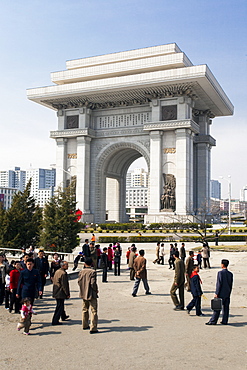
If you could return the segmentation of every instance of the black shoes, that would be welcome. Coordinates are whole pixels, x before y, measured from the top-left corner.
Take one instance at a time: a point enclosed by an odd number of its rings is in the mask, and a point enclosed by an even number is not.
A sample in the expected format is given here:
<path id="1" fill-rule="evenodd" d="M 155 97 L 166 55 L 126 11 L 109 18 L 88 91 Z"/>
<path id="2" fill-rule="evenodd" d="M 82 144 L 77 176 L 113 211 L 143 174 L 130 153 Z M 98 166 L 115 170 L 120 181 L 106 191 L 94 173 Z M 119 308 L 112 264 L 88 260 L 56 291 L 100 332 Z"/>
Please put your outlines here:
<path id="1" fill-rule="evenodd" d="M 149 292 L 144 293 L 147 295 L 151 295 L 153 293 Z"/>
<path id="2" fill-rule="evenodd" d="M 58 323 L 52 323 L 53 326 L 62 325 L 64 325 L 60 322 L 56 322 Z"/>
<path id="3" fill-rule="evenodd" d="M 94 331 L 91 331 L 90 329 L 90 334 L 95 334 L 99 332 L 98 330 Z"/>
<path id="4" fill-rule="evenodd" d="M 205 325 L 215 325 L 217 324 L 212 322 L 208 321 L 210 322 L 205 323 Z"/>
<path id="5" fill-rule="evenodd" d="M 65 320 L 69 319 L 69 315 L 66 315 L 64 319 L 61 320 L 63 321 L 67 321 Z"/>
<path id="6" fill-rule="evenodd" d="M 228 325 L 228 323 L 225 323 L 221 321 L 220 324 L 224 325 Z"/>
<path id="7" fill-rule="evenodd" d="M 135 297 L 136 297 L 136 294 L 132 293 L 132 296 Z"/>
<path id="8" fill-rule="evenodd" d="M 184 308 L 180 306 L 177 306 L 173 309 L 176 311 L 183 311 L 184 309 Z"/>
<path id="9" fill-rule="evenodd" d="M 87 326 L 89 327 L 83 328 L 83 330 L 87 330 L 91 327 Z"/>

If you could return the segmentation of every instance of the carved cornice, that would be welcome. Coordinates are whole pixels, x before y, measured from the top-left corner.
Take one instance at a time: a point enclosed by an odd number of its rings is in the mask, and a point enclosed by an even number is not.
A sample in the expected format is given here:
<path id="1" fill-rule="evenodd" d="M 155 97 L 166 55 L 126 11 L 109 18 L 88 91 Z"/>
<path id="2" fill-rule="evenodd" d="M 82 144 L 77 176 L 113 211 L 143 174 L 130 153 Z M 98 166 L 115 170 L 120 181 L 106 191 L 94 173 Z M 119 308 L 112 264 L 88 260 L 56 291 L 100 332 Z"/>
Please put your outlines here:
<path id="1" fill-rule="evenodd" d="M 194 142 L 197 143 L 205 143 L 210 145 L 211 146 L 216 146 L 216 140 L 210 135 L 195 135 L 194 138 Z"/>
<path id="2" fill-rule="evenodd" d="M 50 134 L 50 138 L 66 138 L 82 136 L 90 136 L 94 134 L 94 131 L 87 128 L 85 129 L 74 129 L 70 130 L 66 129 L 67 130 L 51 131 Z"/>
<path id="3" fill-rule="evenodd" d="M 149 87 L 137 89 L 131 89 L 102 94 L 100 93 L 90 96 L 83 95 L 79 96 L 74 96 L 61 98 L 47 99 L 42 100 L 41 103 L 47 104 L 58 110 L 80 108 L 86 107 L 93 110 L 115 108 L 129 106 L 133 106 L 146 105 L 154 99 L 157 99 L 186 96 L 194 99 L 198 99 L 193 89 L 194 83 L 178 83 L 168 85 Z"/>
<path id="4" fill-rule="evenodd" d="M 144 124 L 144 128 L 143 126 L 144 131 L 161 130 L 165 131 L 169 130 L 173 130 L 181 128 L 187 128 L 191 129 L 194 133 L 199 133 L 199 125 L 195 122 L 192 120 L 173 120 L 171 121 L 160 121 L 148 123 Z"/>

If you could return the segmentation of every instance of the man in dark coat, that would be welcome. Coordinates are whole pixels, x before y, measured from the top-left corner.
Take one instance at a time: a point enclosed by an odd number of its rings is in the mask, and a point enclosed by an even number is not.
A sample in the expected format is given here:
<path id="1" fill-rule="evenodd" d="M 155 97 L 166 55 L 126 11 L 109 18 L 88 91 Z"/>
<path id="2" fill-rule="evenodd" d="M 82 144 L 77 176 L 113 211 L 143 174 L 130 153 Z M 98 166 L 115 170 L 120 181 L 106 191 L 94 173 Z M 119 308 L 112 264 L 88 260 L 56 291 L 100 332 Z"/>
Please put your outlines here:
<path id="1" fill-rule="evenodd" d="M 175 306 L 174 310 L 178 311 L 180 310 L 184 310 L 184 289 L 185 275 L 184 277 L 185 269 L 184 262 L 180 259 L 179 258 L 179 252 L 175 251 L 174 255 L 175 261 L 175 268 L 174 281 L 172 286 L 170 290 L 170 294 L 173 302 Z M 177 288 L 178 290 L 179 288 L 179 301 L 176 294 L 176 292 Z"/>
<path id="2" fill-rule="evenodd" d="M 53 317 L 52 321 L 52 325 L 61 325 L 62 323 L 58 321 L 61 317 L 62 321 L 64 321 L 70 317 L 65 313 L 64 304 L 64 300 L 70 298 L 70 294 L 68 278 L 66 270 L 68 269 L 68 262 L 64 261 L 60 262 L 61 268 L 55 272 L 55 274 L 53 278 L 53 296 L 56 300 L 56 308 Z"/>
<path id="3" fill-rule="evenodd" d="M 102 282 L 107 282 L 107 268 L 108 264 L 107 251 L 107 247 L 104 247 L 103 249 L 103 253 L 101 255 L 101 266 L 103 270 L 102 278 Z"/>
<path id="4" fill-rule="evenodd" d="M 85 238 L 85 242 L 82 248 L 82 251 L 85 257 L 85 258 L 90 257 L 90 252 L 89 245 L 88 241 L 90 240 L 86 239 Z"/>
<path id="5" fill-rule="evenodd" d="M 193 298 L 186 308 L 187 310 L 188 315 L 194 306 L 196 309 L 196 315 L 199 316 L 205 316 L 202 314 L 201 307 L 201 297 L 203 293 L 201 287 L 201 282 L 200 277 L 198 273 L 199 271 L 199 267 L 198 265 L 194 265 L 193 271 L 190 276 L 190 281 L 191 293 L 193 297 Z"/>
<path id="6" fill-rule="evenodd" d="M 185 245 L 183 242 L 180 249 L 180 257 L 183 262 L 185 261 L 186 255 Z"/>
<path id="7" fill-rule="evenodd" d="M 38 270 L 33 268 L 34 267 L 34 263 L 32 258 L 29 258 L 26 262 L 26 269 L 21 271 L 20 276 L 18 283 L 16 298 L 25 298 L 29 297 L 31 300 L 31 304 L 33 305 L 34 300 L 37 290 L 39 295 L 42 294 L 42 284 L 40 275 Z"/>
<path id="8" fill-rule="evenodd" d="M 40 299 L 44 298 L 43 297 L 44 285 L 45 287 L 46 281 L 46 277 L 48 276 L 49 268 L 49 264 L 46 257 L 44 256 L 44 252 L 45 251 L 41 250 L 38 252 L 38 256 L 34 261 L 34 266 L 39 272 L 41 277 L 42 285 L 42 294 L 40 295 Z"/>
<path id="9" fill-rule="evenodd" d="M 218 272 L 217 277 L 215 296 L 215 298 L 221 298 L 222 300 L 222 311 L 223 311 L 221 324 L 226 325 L 228 324 L 229 310 L 230 301 L 230 297 L 232 289 L 233 281 L 233 275 L 227 268 L 229 264 L 229 260 L 223 259 L 221 263 L 222 270 Z M 213 312 L 213 314 L 210 320 L 205 324 L 208 325 L 216 325 L 220 314 L 219 310 Z"/>

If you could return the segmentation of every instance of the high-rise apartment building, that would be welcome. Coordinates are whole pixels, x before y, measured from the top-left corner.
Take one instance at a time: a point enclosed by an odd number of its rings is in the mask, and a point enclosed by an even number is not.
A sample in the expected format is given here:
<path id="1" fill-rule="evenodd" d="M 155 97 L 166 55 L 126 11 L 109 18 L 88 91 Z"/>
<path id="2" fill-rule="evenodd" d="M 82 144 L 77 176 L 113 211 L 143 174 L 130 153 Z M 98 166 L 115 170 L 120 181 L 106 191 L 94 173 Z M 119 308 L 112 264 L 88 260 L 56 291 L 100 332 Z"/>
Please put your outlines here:
<path id="1" fill-rule="evenodd" d="M 217 199 L 221 199 L 221 183 L 217 180 L 211 180 L 210 183 L 210 194 L 211 198 Z"/>

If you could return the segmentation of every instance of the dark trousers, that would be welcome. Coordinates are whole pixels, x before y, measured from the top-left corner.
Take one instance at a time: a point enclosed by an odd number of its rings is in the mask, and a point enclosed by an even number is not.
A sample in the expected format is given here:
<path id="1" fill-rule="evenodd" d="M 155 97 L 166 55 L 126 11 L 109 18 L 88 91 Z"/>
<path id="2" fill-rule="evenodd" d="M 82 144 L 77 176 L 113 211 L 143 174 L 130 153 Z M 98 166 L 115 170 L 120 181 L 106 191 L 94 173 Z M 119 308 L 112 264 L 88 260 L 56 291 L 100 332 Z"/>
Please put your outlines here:
<path id="1" fill-rule="evenodd" d="M 56 324 L 58 323 L 60 318 L 63 320 L 66 318 L 66 314 L 64 308 L 64 299 L 56 299 L 56 303 L 57 303 L 56 307 L 52 321 L 52 324 Z"/>
<path id="2" fill-rule="evenodd" d="M 5 292 L 5 308 L 9 308 L 10 302 L 10 290 L 6 289 Z"/>
<path id="3" fill-rule="evenodd" d="M 42 288 L 42 295 L 41 293 L 40 298 L 42 298 L 43 297 L 44 287 L 46 283 L 46 277 L 45 276 L 41 274 Z"/>
<path id="4" fill-rule="evenodd" d="M 131 294 L 136 295 L 138 290 L 141 279 L 143 282 L 144 288 L 147 294 L 148 292 L 149 294 L 149 286 L 147 280 L 148 279 L 144 279 L 138 278 L 136 276 L 135 285 L 134 283 L 133 293 Z"/>
<path id="5" fill-rule="evenodd" d="M 190 303 L 186 307 L 188 311 L 191 311 L 195 306 L 196 311 L 196 315 L 199 316 L 202 314 L 201 309 L 201 298 L 200 296 L 196 296 L 192 295 L 193 297 L 193 298 Z"/>
<path id="6" fill-rule="evenodd" d="M 120 262 L 115 262 L 114 260 L 114 273 L 115 277 L 117 274 L 119 277 L 120 273 Z"/>
<path id="7" fill-rule="evenodd" d="M 5 284 L 4 283 L 0 283 L 0 304 L 2 304 L 5 296 Z"/>
<path id="8" fill-rule="evenodd" d="M 164 264 L 164 256 L 160 256 L 160 262 L 163 266 Z"/>
<path id="9" fill-rule="evenodd" d="M 109 270 L 112 270 L 112 260 L 108 260 L 108 266 Z"/>
<path id="10" fill-rule="evenodd" d="M 19 313 L 21 307 L 20 304 L 20 298 L 18 298 L 16 297 L 16 293 L 17 289 L 13 289 L 13 292 L 10 293 L 10 304 L 9 308 L 10 312 L 14 309 L 12 308 L 15 307 L 15 313 Z"/>
<path id="11" fill-rule="evenodd" d="M 107 282 L 107 267 L 103 267 L 102 280 L 102 282 Z"/>
<path id="12" fill-rule="evenodd" d="M 171 267 L 175 268 L 174 261 L 174 257 L 170 257 L 168 261 L 170 268 L 173 268 Z"/>
<path id="13" fill-rule="evenodd" d="M 204 268 L 208 267 L 209 269 L 210 267 L 209 258 L 203 258 Z"/>
<path id="14" fill-rule="evenodd" d="M 227 324 L 228 323 L 229 313 L 230 297 L 222 299 L 222 322 L 223 324 Z M 216 311 L 215 310 L 210 320 L 211 323 L 217 324 L 218 319 L 220 315 L 220 310 Z"/>

